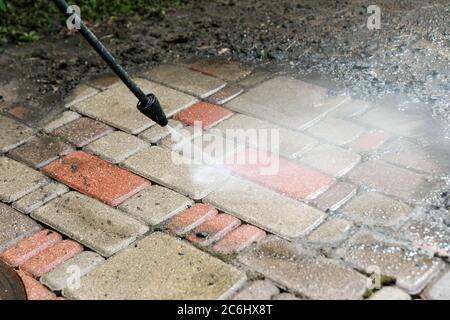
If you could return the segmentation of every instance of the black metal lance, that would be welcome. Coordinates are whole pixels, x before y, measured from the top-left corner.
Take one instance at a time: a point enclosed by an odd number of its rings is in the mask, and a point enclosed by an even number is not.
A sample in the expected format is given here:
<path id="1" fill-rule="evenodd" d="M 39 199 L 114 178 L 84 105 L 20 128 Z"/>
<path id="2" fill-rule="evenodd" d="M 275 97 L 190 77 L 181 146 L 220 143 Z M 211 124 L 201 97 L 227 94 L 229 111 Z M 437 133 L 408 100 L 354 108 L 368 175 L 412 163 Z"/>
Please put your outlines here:
<path id="1" fill-rule="evenodd" d="M 52 0 L 62 13 L 69 18 L 75 19 L 76 28 L 79 32 L 101 57 L 136 97 L 139 101 L 137 105 L 138 110 L 145 115 L 161 126 L 167 126 L 168 121 L 164 112 L 158 100 L 154 94 L 145 94 L 135 82 L 130 77 L 126 71 L 120 66 L 112 55 L 108 50 L 97 38 L 88 27 L 87 28 L 76 12 L 63 0 Z"/>

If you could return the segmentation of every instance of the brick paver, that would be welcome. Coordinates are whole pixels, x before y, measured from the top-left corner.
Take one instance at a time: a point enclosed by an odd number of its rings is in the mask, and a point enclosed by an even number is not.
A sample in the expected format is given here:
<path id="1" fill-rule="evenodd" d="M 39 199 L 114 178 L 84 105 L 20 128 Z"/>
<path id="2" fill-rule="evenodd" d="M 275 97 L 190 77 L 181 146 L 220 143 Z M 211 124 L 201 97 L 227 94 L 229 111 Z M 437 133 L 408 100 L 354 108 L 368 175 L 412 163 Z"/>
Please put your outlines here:
<path id="1" fill-rule="evenodd" d="M 79 244 L 73 241 L 69 240 L 64 240 L 51 245 L 53 246 L 48 247 L 29 259 L 25 263 L 20 266 L 20 269 L 36 277 L 40 277 L 47 273 L 58 265 L 62 263 L 71 258 L 83 250 L 83 247 Z"/>
<path id="2" fill-rule="evenodd" d="M 186 197 L 178 193 L 166 188 L 155 185 L 144 190 L 122 203 L 118 208 L 126 212 L 135 218 L 144 222 L 150 225 L 156 225 L 161 223 L 172 217 L 174 215 L 185 209 L 193 203 L 193 201 Z"/>
<path id="3" fill-rule="evenodd" d="M 445 273 L 430 285 L 425 291 L 423 295 L 426 299 L 437 300 L 450 300 L 450 270 L 449 270 Z"/>
<path id="4" fill-rule="evenodd" d="M 34 139 L 9 152 L 7 155 L 21 162 L 23 162 L 34 168 L 40 168 L 57 159 L 74 151 L 73 147 L 61 139 L 53 137 L 42 136 Z"/>
<path id="5" fill-rule="evenodd" d="M 206 221 L 213 218 L 219 212 L 214 207 L 207 205 L 198 203 L 200 204 L 195 204 L 191 207 L 178 214 L 174 217 L 167 223 L 166 228 L 169 232 L 169 233 L 180 236 L 185 234 L 201 224 Z"/>
<path id="6" fill-rule="evenodd" d="M 56 295 L 52 292 L 47 289 L 38 281 L 26 273 L 22 271 L 17 272 L 21 279 L 24 285 L 26 292 L 28 300 L 56 300 Z"/>
<path id="7" fill-rule="evenodd" d="M 70 192 L 54 200 L 33 212 L 32 217 L 44 223 L 106 257 L 110 256 L 120 250 L 126 247 L 131 243 L 139 236 L 144 234 L 148 231 L 148 227 L 127 216 L 123 213 L 104 204 L 96 200 L 75 192 Z"/>
<path id="8" fill-rule="evenodd" d="M 346 220 L 339 218 L 334 218 L 327 221 L 321 225 L 311 233 L 308 237 L 309 241 L 327 244 L 332 244 L 336 243 L 345 239 L 352 227 L 352 223 Z"/>
<path id="9" fill-rule="evenodd" d="M 313 202 L 318 208 L 324 211 L 334 211 L 338 209 L 355 195 L 357 190 L 355 185 L 345 182 L 339 182 L 334 185 L 328 190 L 317 198 Z"/>
<path id="10" fill-rule="evenodd" d="M 272 298 L 280 293 L 280 290 L 271 282 L 267 280 L 259 280 L 252 283 L 238 293 L 233 297 L 233 300 L 271 300 Z"/>
<path id="11" fill-rule="evenodd" d="M 201 199 L 215 189 L 222 185 L 229 175 L 227 173 L 211 167 L 207 167 L 203 165 L 192 164 L 174 163 L 171 151 L 155 146 L 141 151 L 127 159 L 123 164 L 126 168 L 155 182 L 172 189 L 195 200 Z"/>
<path id="12" fill-rule="evenodd" d="M 131 92 L 123 85 L 110 89 L 98 94 L 93 97 L 73 106 L 73 109 L 85 115 L 99 120 L 112 126 L 131 134 L 137 134 L 148 128 L 154 124 L 152 120 L 142 115 L 136 108 L 137 100 Z M 177 91 L 142 79 L 137 79 L 137 82 L 141 87 L 144 92 L 153 93 L 157 96 L 163 109 L 168 117 L 197 102 L 195 98 L 186 94 Z"/>
<path id="13" fill-rule="evenodd" d="M 148 144 L 132 135 L 126 133 L 121 131 L 115 131 L 110 134 L 95 141 L 86 146 L 84 149 L 85 150 L 104 159 L 112 163 L 118 163 L 123 161 L 130 156 L 146 147 Z"/>
<path id="14" fill-rule="evenodd" d="M 321 144 L 301 157 L 299 161 L 311 167 L 336 177 L 341 177 L 347 173 L 360 162 L 361 156 L 358 154 L 346 149 L 331 145 L 325 144 Z"/>
<path id="15" fill-rule="evenodd" d="M 48 182 L 47 178 L 39 172 L 30 168 L 25 165 L 6 157 L 0 156 L 0 181 L 2 182 L 0 185 L 0 200 L 9 203 L 17 200 L 23 196 L 35 190 Z"/>
<path id="16" fill-rule="evenodd" d="M 429 192 L 432 187 L 432 185 L 424 176 L 402 168 L 377 160 L 373 160 L 364 163 L 355 168 L 350 174 L 349 177 L 351 181 L 359 185 L 364 185 L 375 189 L 381 192 L 401 198 L 408 202 L 418 202 Z"/>
<path id="17" fill-rule="evenodd" d="M 145 73 L 146 77 L 152 80 L 174 88 L 201 98 L 205 98 L 210 95 L 225 87 L 226 83 L 221 80 L 180 66 L 168 65 L 162 65 Z"/>
<path id="18" fill-rule="evenodd" d="M 279 194 L 271 190 L 250 182 L 231 178 L 225 185 L 205 198 L 204 202 L 209 203 L 217 207 L 218 209 L 233 215 L 247 222 L 284 237 L 291 238 L 297 238 L 303 236 L 308 233 L 324 219 L 325 215 L 324 213 L 305 204 Z M 274 215 L 274 210 L 279 213 Z"/>
<path id="19" fill-rule="evenodd" d="M 273 143 L 278 144 L 278 150 L 279 154 L 287 158 L 292 158 L 301 155 L 310 150 L 317 144 L 317 140 L 299 132 L 282 127 L 263 120 L 241 114 L 237 114 L 213 127 L 214 129 L 220 130 L 223 136 L 237 141 L 255 149 L 270 151 Z M 263 136 L 263 134 L 267 134 L 267 141 L 259 142 L 258 138 L 251 138 L 259 135 Z M 236 135 L 227 134 L 227 130 L 232 130 Z M 278 142 L 276 139 L 278 136 Z"/>
<path id="20" fill-rule="evenodd" d="M 23 213 L 28 214 L 32 211 L 57 197 L 69 191 L 68 187 L 62 184 L 56 182 L 52 182 L 39 188 L 28 194 L 12 204 L 13 207 Z"/>
<path id="21" fill-rule="evenodd" d="M 369 299 L 372 300 L 411 300 L 411 297 L 401 289 L 394 287 L 384 287 L 372 295 L 371 295 Z"/>
<path id="22" fill-rule="evenodd" d="M 353 141 L 361 135 L 365 130 L 364 128 L 351 122 L 335 118 L 326 118 L 310 128 L 306 132 L 311 135 L 317 138 L 336 145 L 344 145 L 349 143 Z"/>
<path id="23" fill-rule="evenodd" d="M 443 266 L 442 262 L 419 253 L 406 247 L 400 243 L 390 240 L 386 240 L 382 236 L 362 230 L 344 243 L 344 246 L 337 250 L 337 255 L 349 263 L 360 269 L 373 273 L 376 267 L 381 274 L 395 278 L 397 286 L 411 294 L 416 294 L 420 292 L 426 284 Z"/>
<path id="24" fill-rule="evenodd" d="M 55 244 L 61 241 L 62 237 L 57 233 L 46 229 L 34 234 L 29 237 L 22 240 L 4 252 L 0 255 L 0 259 L 2 260 L 12 267 L 16 267 L 24 263 L 28 260 L 42 251 Z"/>
<path id="25" fill-rule="evenodd" d="M 85 251 L 76 255 L 72 258 L 61 264 L 57 266 L 52 270 L 39 279 L 42 283 L 49 288 L 54 291 L 59 291 L 71 285 L 75 285 L 72 279 L 75 274 L 82 276 L 88 273 L 93 270 L 100 265 L 104 263 L 105 259 L 96 253 L 89 251 Z"/>
<path id="26" fill-rule="evenodd" d="M 227 61 L 223 59 L 219 58 L 214 58 L 212 59 L 202 59 L 191 63 L 188 67 L 194 70 L 220 78 L 224 80 L 231 81 L 237 81 L 240 79 L 245 77 L 251 73 L 252 69 L 248 67 L 242 65 L 236 61 Z"/>
<path id="27" fill-rule="evenodd" d="M 380 130 L 373 130 L 362 135 L 350 144 L 349 147 L 356 152 L 368 152 L 373 151 L 381 147 L 384 143 L 388 141 L 391 136 L 387 132 Z"/>
<path id="28" fill-rule="evenodd" d="M 80 84 L 69 94 L 65 100 L 65 107 L 68 108 L 90 97 L 91 97 L 99 92 L 98 90 L 90 86 L 84 84 Z"/>
<path id="29" fill-rule="evenodd" d="M 294 245 L 286 241 L 274 238 L 268 238 L 255 248 L 239 255 L 238 260 L 249 268 L 263 274 L 268 278 L 280 284 L 284 287 L 304 297 L 312 299 L 361 299 L 366 291 L 367 279 L 359 273 L 333 260 L 317 257 L 312 257 Z"/>
<path id="30" fill-rule="evenodd" d="M 309 167 L 289 161 L 271 154 L 265 153 L 259 153 L 252 149 L 247 149 L 240 152 L 236 157 L 235 163 L 227 166 L 230 171 L 235 174 L 258 183 L 289 197 L 300 200 L 308 199 L 313 199 L 326 190 L 334 183 L 334 180 L 329 176 Z M 245 159 L 244 163 L 238 161 L 240 159 Z"/>
<path id="31" fill-rule="evenodd" d="M 91 118 L 82 117 L 52 131 L 51 134 L 63 138 L 77 147 L 80 148 L 92 142 L 113 131 L 112 128 L 100 122 L 90 119 Z"/>
<path id="32" fill-rule="evenodd" d="M 81 279 L 81 285 L 79 289 L 63 289 L 63 295 L 70 298 L 81 299 L 213 299 L 225 298 L 233 294 L 235 290 L 239 288 L 246 279 L 244 273 L 229 265 L 195 248 L 184 241 L 176 239 L 168 235 L 157 232 L 150 235 L 129 248 L 111 258 L 104 264 L 88 274 Z"/>
<path id="33" fill-rule="evenodd" d="M 233 253 L 238 252 L 243 250 L 252 244 L 260 241 L 265 238 L 266 234 L 263 230 L 251 225 L 246 224 L 240 226 L 228 234 L 221 240 L 216 243 L 213 247 L 214 251 L 224 255 Z"/>
<path id="34" fill-rule="evenodd" d="M 233 112 L 217 105 L 205 102 L 200 102 L 189 108 L 177 114 L 174 118 L 185 123 L 189 125 L 194 125 L 194 122 L 199 121 L 203 129 L 207 129 L 228 118 L 232 116 Z"/>
<path id="35" fill-rule="evenodd" d="M 110 205 L 115 206 L 121 203 L 128 198 L 150 185 L 149 181 L 135 175 L 96 157 L 81 151 L 77 151 L 43 168 L 44 172 L 59 181 L 68 185 L 74 189 L 98 199 Z"/>
<path id="36" fill-rule="evenodd" d="M 150 143 L 155 144 L 159 142 L 162 139 L 170 134 L 170 131 L 165 127 L 157 126 L 155 125 L 141 133 L 139 136 L 139 138 Z M 183 124 L 177 120 L 169 119 L 168 122 L 168 126 L 173 129 L 176 130 L 183 128 Z"/>
<path id="37" fill-rule="evenodd" d="M 219 91 L 208 97 L 207 98 L 208 101 L 215 104 L 222 105 L 230 101 L 238 96 L 242 93 L 243 93 L 244 89 L 242 86 L 234 84 L 230 84 L 232 85 L 228 85 L 224 88 Z"/>
<path id="38" fill-rule="evenodd" d="M 219 240 L 234 229 L 240 225 L 240 220 L 230 215 L 221 213 L 217 215 L 211 219 L 203 223 L 194 229 L 187 237 L 189 241 L 195 244 L 206 246 L 211 244 Z"/>
<path id="39" fill-rule="evenodd" d="M 81 115 L 75 112 L 69 111 L 65 111 L 53 120 L 47 123 L 43 128 L 44 132 L 49 133 L 54 130 L 81 117 Z"/>
<path id="40" fill-rule="evenodd" d="M 411 207 L 401 201 L 395 200 L 382 194 L 375 192 L 365 192 L 357 196 L 348 202 L 341 210 L 344 214 L 346 216 L 361 224 L 372 226 L 394 227 L 406 219 L 408 215 L 412 211 Z"/>
<path id="41" fill-rule="evenodd" d="M 0 153 L 4 153 L 22 144 L 32 137 L 34 130 L 16 121 L 1 115 L 0 116 Z"/>

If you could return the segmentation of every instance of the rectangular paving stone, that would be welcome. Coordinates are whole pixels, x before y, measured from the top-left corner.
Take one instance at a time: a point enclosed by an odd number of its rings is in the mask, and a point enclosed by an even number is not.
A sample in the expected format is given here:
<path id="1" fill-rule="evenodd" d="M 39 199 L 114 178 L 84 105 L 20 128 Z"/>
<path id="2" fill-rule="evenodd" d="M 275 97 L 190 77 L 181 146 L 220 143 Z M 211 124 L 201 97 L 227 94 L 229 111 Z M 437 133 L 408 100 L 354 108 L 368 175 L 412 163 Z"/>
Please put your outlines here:
<path id="1" fill-rule="evenodd" d="M 193 201 L 182 195 L 169 189 L 156 185 L 155 185 L 140 192 L 127 200 L 118 207 L 121 210 L 125 211 L 133 217 L 144 222 L 149 225 L 157 225 L 165 221 L 185 209 L 193 203 Z"/>
<path id="2" fill-rule="evenodd" d="M 253 282 L 245 288 L 236 294 L 233 298 L 233 300 L 271 300 L 272 298 L 280 293 L 280 291 L 271 281 L 267 280 L 258 280 Z"/>
<path id="3" fill-rule="evenodd" d="M 163 65 L 156 68 L 152 69 L 145 73 L 145 76 L 151 80 L 158 82 L 173 88 L 193 95 L 201 98 L 205 98 L 226 86 L 226 83 L 222 80 L 180 66 L 170 65 Z"/>
<path id="4" fill-rule="evenodd" d="M 167 127 L 162 127 L 158 125 L 156 125 L 151 127 L 143 132 L 137 136 L 141 139 L 150 143 L 155 144 L 170 134 L 170 132 Z M 180 122 L 176 120 L 170 119 L 168 121 L 168 126 L 173 129 L 176 130 L 183 128 L 183 123 Z"/>
<path id="5" fill-rule="evenodd" d="M 57 233 L 50 230 L 45 229 L 34 234 L 22 240 L 1 254 L 0 255 L 0 260 L 2 260 L 12 267 L 17 267 L 25 262 L 42 251 L 55 244 L 62 241 L 62 237 Z"/>
<path id="6" fill-rule="evenodd" d="M 60 264 L 71 258 L 83 250 L 83 247 L 79 244 L 73 241 L 69 240 L 63 240 L 45 249 L 29 259 L 25 263 L 20 266 L 20 269 L 32 275 L 37 278 L 47 273 L 54 268 Z"/>
<path id="7" fill-rule="evenodd" d="M 396 285 L 411 294 L 416 294 L 420 292 L 428 282 L 443 266 L 442 262 L 419 253 L 406 247 L 401 243 L 391 240 L 387 240 L 377 234 L 363 230 L 359 232 L 346 241 L 342 247 L 337 250 L 337 255 L 357 268 L 369 273 L 374 272 L 375 268 L 383 275 L 396 278 Z"/>
<path id="8" fill-rule="evenodd" d="M 213 248 L 214 251 L 224 255 L 235 253 L 243 250 L 254 243 L 258 242 L 264 239 L 266 235 L 264 231 L 254 226 L 247 224 L 240 226 L 232 231 L 214 245 Z"/>
<path id="9" fill-rule="evenodd" d="M 202 128 L 205 129 L 209 128 L 226 119 L 232 116 L 233 112 L 217 105 L 205 102 L 200 102 L 187 109 L 182 111 L 175 116 L 175 120 L 176 119 L 188 125 L 194 125 L 194 122 L 200 122 Z"/>
<path id="10" fill-rule="evenodd" d="M 32 217 L 41 222 L 48 225 L 69 237 L 81 243 L 87 247 L 97 252 L 103 256 L 108 257 L 132 243 L 139 236 L 145 234 L 149 228 L 121 212 L 102 203 L 96 200 L 76 192 L 70 192 L 57 199 L 32 212 Z"/>
<path id="11" fill-rule="evenodd" d="M 240 220 L 234 217 L 227 214 L 222 213 L 217 215 L 213 218 L 203 223 L 197 227 L 188 235 L 187 235 L 186 239 L 195 244 L 206 246 L 211 244 L 219 240 L 241 224 Z"/>
<path id="12" fill-rule="evenodd" d="M 19 241 L 39 231 L 42 228 L 36 222 L 12 208 L 5 204 L 0 203 L 0 252 L 4 251 Z"/>
<path id="13" fill-rule="evenodd" d="M 344 214 L 346 216 L 358 223 L 371 226 L 393 227 L 406 220 L 412 209 L 409 205 L 376 192 L 365 192 L 358 195 L 348 202 L 341 210 Z"/>
<path id="14" fill-rule="evenodd" d="M 289 161 L 283 158 L 267 153 L 259 153 L 254 150 L 248 149 L 237 154 L 233 164 L 227 165 L 227 168 L 234 174 L 250 180 L 297 200 L 308 200 L 313 199 L 326 190 L 334 183 L 334 179 L 323 173 L 307 166 Z"/>
<path id="15" fill-rule="evenodd" d="M 28 194 L 12 204 L 14 208 L 23 213 L 27 214 L 48 202 L 61 195 L 69 191 L 68 187 L 62 184 L 55 182 L 50 182 L 50 183 L 39 188 Z"/>
<path id="16" fill-rule="evenodd" d="M 96 140 L 113 131 L 113 129 L 107 125 L 89 118 L 82 117 L 52 131 L 51 134 L 62 138 L 79 148 L 83 147 L 91 142 Z"/>
<path id="17" fill-rule="evenodd" d="M 213 131 L 218 130 L 226 137 L 248 145 L 250 147 L 263 150 L 270 151 L 272 139 L 277 133 L 279 141 L 273 141 L 278 144 L 278 150 L 279 154 L 287 158 L 293 158 L 299 156 L 312 149 L 318 143 L 315 139 L 296 131 L 288 129 L 282 127 L 263 120 L 241 114 L 236 114 L 230 118 L 223 121 L 214 127 Z M 267 134 L 267 140 L 262 143 L 258 143 L 258 137 L 264 137 L 263 134 Z"/>
<path id="18" fill-rule="evenodd" d="M 195 248 L 186 242 L 162 233 L 156 232 L 146 237 L 127 249 L 111 258 L 107 262 L 81 278 L 81 285 L 79 289 L 64 289 L 62 294 L 66 297 L 80 300 L 89 299 L 97 300 L 102 299 L 126 300 L 139 299 L 190 299 L 194 300 L 201 299 L 222 299 L 231 296 L 243 283 L 246 279 L 245 273 Z"/>
<path id="19" fill-rule="evenodd" d="M 1 115 L 0 116 L 0 153 L 5 153 L 14 148 L 22 144 L 32 137 L 34 133 L 33 129 L 30 128 L 16 121 Z"/>
<path id="20" fill-rule="evenodd" d="M 276 124 L 297 130 L 302 130 L 307 128 L 312 125 L 326 115 L 330 111 L 339 106 L 340 101 L 335 100 L 331 103 L 326 103 L 327 93 L 326 89 L 295 79 L 283 76 L 274 78 L 263 83 L 253 88 L 226 104 L 226 107 L 234 111 L 238 112 L 276 123 Z"/>
<path id="21" fill-rule="evenodd" d="M 329 211 L 335 211 L 339 208 L 356 194 L 357 188 L 352 184 L 345 182 L 338 182 L 324 193 L 317 198 L 313 202 L 318 208 L 326 212 Z"/>
<path id="22" fill-rule="evenodd" d="M 121 131 L 115 131 L 110 134 L 95 141 L 86 146 L 84 150 L 89 152 L 102 158 L 112 163 L 120 163 L 133 154 L 141 150 L 148 145 L 148 144 L 132 135 L 126 133 Z"/>
<path id="23" fill-rule="evenodd" d="M 141 151 L 127 159 L 122 165 L 132 171 L 153 181 L 166 187 L 174 190 L 195 200 L 199 200 L 203 198 L 208 194 L 222 185 L 228 177 L 229 173 L 217 169 L 199 164 L 187 164 L 183 163 L 186 159 L 168 150 L 155 146 Z"/>
<path id="24" fill-rule="evenodd" d="M 159 146 L 179 152 L 185 148 L 190 148 L 193 140 L 197 137 L 201 137 L 203 132 L 199 126 L 196 127 L 192 126 L 187 126 L 180 129 L 175 130 L 169 129 L 171 133 L 160 140 Z"/>
<path id="25" fill-rule="evenodd" d="M 358 125 L 351 122 L 335 118 L 331 118 L 329 117 L 319 122 L 306 131 L 309 134 L 317 138 L 332 144 L 339 145 L 344 145 L 349 143 L 353 141 L 359 137 L 365 130 L 364 128 Z"/>
<path id="26" fill-rule="evenodd" d="M 8 153 L 10 157 L 37 169 L 42 167 L 55 160 L 74 151 L 73 147 L 59 138 L 43 136 L 34 138 Z"/>
<path id="27" fill-rule="evenodd" d="M 428 286 L 423 295 L 426 299 L 435 300 L 450 300 L 450 270 L 449 270 L 441 277 L 440 277 L 429 286 Z"/>
<path id="28" fill-rule="evenodd" d="M 409 137 L 415 137 L 423 135 L 423 125 L 420 120 L 415 117 L 410 115 L 406 112 L 402 112 L 397 110 L 393 110 L 386 108 L 379 107 L 369 111 L 360 117 L 357 121 L 370 127 Z"/>
<path id="29" fill-rule="evenodd" d="M 0 155 L 0 181 L 2 182 L 0 185 L 0 200 L 7 203 L 13 202 L 43 185 L 49 182 L 48 180 L 43 174 L 28 167 L 27 166 L 16 161 Z"/>
<path id="30" fill-rule="evenodd" d="M 25 272 L 19 270 L 17 272 L 21 279 L 24 285 L 26 292 L 28 300 L 56 300 L 56 295 L 43 286 L 40 282 L 36 280 Z"/>
<path id="31" fill-rule="evenodd" d="M 353 182 L 359 185 L 364 185 L 373 188 L 377 191 L 398 197 L 408 202 L 419 202 L 430 190 L 432 185 L 424 176 L 402 168 L 397 167 L 379 160 L 370 160 L 356 167 L 349 175 L 349 179 Z"/>
<path id="32" fill-rule="evenodd" d="M 307 234 L 318 225 L 322 222 L 325 217 L 324 213 L 305 204 L 279 194 L 271 190 L 250 182 L 234 178 L 230 178 L 228 182 L 205 198 L 203 202 L 211 204 L 223 211 L 233 215 L 247 222 L 286 238 L 295 239 Z"/>
<path id="33" fill-rule="evenodd" d="M 313 149 L 302 156 L 298 161 L 335 177 L 340 177 L 346 174 L 361 161 L 361 157 L 359 154 L 343 148 L 327 144 L 320 144 Z"/>
<path id="34" fill-rule="evenodd" d="M 224 80 L 231 81 L 237 81 L 240 79 L 245 77 L 251 73 L 252 68 L 243 66 L 243 65 L 236 61 L 228 61 L 224 59 L 220 58 L 210 58 L 206 59 L 201 59 L 192 63 L 187 66 L 194 70 L 220 78 Z"/>
<path id="35" fill-rule="evenodd" d="M 112 126 L 131 134 L 137 134 L 154 125 L 154 122 L 140 113 L 136 108 L 138 101 L 125 85 L 119 85 L 118 87 L 109 89 L 100 93 L 93 97 L 73 106 L 73 109 L 85 115 L 99 120 Z M 169 117 L 185 108 L 190 106 L 197 102 L 196 98 L 178 91 L 141 79 L 135 80 L 141 87 L 144 92 L 153 93 L 157 96 L 166 115 Z"/>
<path id="36" fill-rule="evenodd" d="M 361 299 L 366 291 L 367 279 L 359 273 L 333 260 L 320 257 L 315 257 L 301 249 L 286 241 L 271 237 L 263 241 L 254 248 L 239 255 L 238 260 L 252 270 L 259 272 L 276 283 L 303 297 L 318 300 L 330 299 L 337 300 L 344 300 Z"/>
<path id="37" fill-rule="evenodd" d="M 112 206 L 116 206 L 135 194 L 147 187 L 152 183 L 123 169 L 82 151 L 77 151 L 59 160 L 58 160 L 43 168 L 43 172 L 49 175 L 53 178 L 67 185 L 76 190 L 98 199 Z"/>
<path id="38" fill-rule="evenodd" d="M 105 262 L 105 259 L 96 253 L 89 251 L 84 251 L 74 256 L 74 257 L 59 265 L 49 272 L 40 278 L 40 282 L 49 288 L 54 291 L 59 291 L 71 285 L 76 285 L 73 283 L 71 283 L 71 279 L 76 271 L 77 275 L 83 276 L 96 268 Z"/>
<path id="39" fill-rule="evenodd" d="M 369 299 L 372 300 L 411 300 L 411 296 L 406 293 L 402 290 L 398 288 L 390 286 L 386 286 L 377 291 L 373 294 L 371 295 Z"/>
<path id="40" fill-rule="evenodd" d="M 71 111 L 65 111 L 61 114 L 55 119 L 46 124 L 43 128 L 44 132 L 49 133 L 54 130 L 64 125 L 81 117 L 81 115 L 75 112 Z"/>
<path id="41" fill-rule="evenodd" d="M 176 235 L 180 236 L 185 234 L 201 224 L 217 215 L 218 211 L 214 207 L 200 203 L 198 203 L 178 214 L 174 217 L 167 223 L 166 228 L 170 234 Z"/>
<path id="42" fill-rule="evenodd" d="M 308 236 L 308 240 L 314 242 L 329 244 L 333 244 L 338 242 L 344 240 L 347 235 L 352 227 L 352 223 L 346 220 L 339 218 L 334 218 L 327 221 L 321 225 L 316 229 Z"/>
<path id="43" fill-rule="evenodd" d="M 84 84 L 80 84 L 73 90 L 72 91 L 65 100 L 65 107 L 68 108 L 88 98 L 93 96 L 99 92 L 98 90 L 90 86 Z"/>
<path id="44" fill-rule="evenodd" d="M 219 91 L 208 97 L 207 96 L 207 101 L 208 101 L 215 104 L 222 105 L 230 101 L 238 96 L 242 93 L 244 92 L 244 88 L 242 86 L 235 84 L 228 84 L 227 86 Z"/>
<path id="45" fill-rule="evenodd" d="M 349 146 L 353 151 L 358 152 L 368 152 L 373 151 L 379 148 L 388 141 L 391 136 L 387 132 L 380 130 L 374 130 L 367 132 L 362 135 L 350 144 Z"/>

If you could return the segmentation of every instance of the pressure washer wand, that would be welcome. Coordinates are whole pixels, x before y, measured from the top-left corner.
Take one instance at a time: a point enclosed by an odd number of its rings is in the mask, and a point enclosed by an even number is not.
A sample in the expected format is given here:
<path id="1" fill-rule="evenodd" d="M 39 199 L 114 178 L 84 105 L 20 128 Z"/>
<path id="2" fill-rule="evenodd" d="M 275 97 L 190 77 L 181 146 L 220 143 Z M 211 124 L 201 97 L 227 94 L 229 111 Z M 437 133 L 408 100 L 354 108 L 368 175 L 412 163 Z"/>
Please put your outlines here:
<path id="1" fill-rule="evenodd" d="M 145 94 L 139 87 L 130 77 L 126 71 L 118 64 L 113 56 L 91 31 L 81 20 L 77 13 L 72 10 L 66 2 L 65 0 L 53 0 L 53 1 L 60 11 L 69 18 L 74 17 L 78 23 L 77 28 L 79 32 L 109 66 L 122 81 L 132 92 L 136 96 L 139 101 L 137 105 L 138 110 L 158 124 L 162 126 L 166 126 L 168 122 L 165 114 L 160 105 L 158 100 L 154 94 Z"/>

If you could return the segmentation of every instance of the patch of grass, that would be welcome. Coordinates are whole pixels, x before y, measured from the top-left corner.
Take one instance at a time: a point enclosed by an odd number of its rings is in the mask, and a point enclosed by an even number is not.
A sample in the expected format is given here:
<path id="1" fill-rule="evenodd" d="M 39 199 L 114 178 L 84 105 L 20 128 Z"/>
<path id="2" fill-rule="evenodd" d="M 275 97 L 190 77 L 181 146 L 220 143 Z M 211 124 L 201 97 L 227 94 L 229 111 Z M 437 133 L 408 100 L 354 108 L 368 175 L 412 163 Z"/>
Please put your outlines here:
<path id="1" fill-rule="evenodd" d="M 55 6 L 51 0 L 0 0 L 0 43 L 22 41 L 36 41 L 43 35 L 49 32 L 51 24 L 55 22 L 59 22 L 63 23 L 65 19 Z M 158 15 L 163 16 L 168 6 L 178 4 L 183 0 L 68 0 L 69 5 L 76 5 L 80 7 L 82 20 L 93 22 L 101 22 L 110 19 L 111 17 L 130 16 L 143 16 Z"/>

